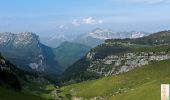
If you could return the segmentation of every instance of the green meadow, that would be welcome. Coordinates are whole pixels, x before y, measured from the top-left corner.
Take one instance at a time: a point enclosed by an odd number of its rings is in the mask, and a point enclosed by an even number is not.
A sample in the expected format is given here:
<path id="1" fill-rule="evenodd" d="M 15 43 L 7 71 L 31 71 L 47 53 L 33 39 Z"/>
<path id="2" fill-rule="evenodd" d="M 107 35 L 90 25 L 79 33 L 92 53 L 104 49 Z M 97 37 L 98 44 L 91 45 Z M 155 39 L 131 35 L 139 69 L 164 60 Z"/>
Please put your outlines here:
<path id="1" fill-rule="evenodd" d="M 148 65 L 138 68 L 133 70 L 126 73 L 125 73 L 115 76 L 108 77 L 96 80 L 88 81 L 63 87 L 60 89 L 64 92 L 63 93 L 71 94 L 74 97 L 80 97 L 84 98 L 89 99 L 96 97 L 104 98 L 106 100 L 160 100 L 160 87 L 161 83 L 170 83 L 170 60 L 165 60 L 167 61 L 153 62 Z"/>

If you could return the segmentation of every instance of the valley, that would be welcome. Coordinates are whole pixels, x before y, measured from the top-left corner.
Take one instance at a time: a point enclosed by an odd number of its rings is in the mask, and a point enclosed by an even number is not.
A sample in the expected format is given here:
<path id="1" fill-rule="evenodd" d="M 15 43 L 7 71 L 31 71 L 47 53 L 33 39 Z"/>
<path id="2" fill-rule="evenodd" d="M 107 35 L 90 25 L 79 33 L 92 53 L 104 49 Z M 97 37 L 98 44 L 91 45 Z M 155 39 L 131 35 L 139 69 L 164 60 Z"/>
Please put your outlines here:
<path id="1" fill-rule="evenodd" d="M 16 98 L 21 99 L 25 98 L 29 95 L 28 99 L 37 100 L 41 99 L 42 100 L 92 100 L 143 100 L 147 99 L 150 100 L 160 98 L 158 94 L 160 94 L 160 83 L 169 83 L 169 77 L 168 79 L 169 71 L 170 48 L 169 44 L 170 32 L 168 31 L 162 31 L 146 36 L 138 38 L 130 39 L 107 39 L 101 44 L 93 48 L 82 44 L 77 43 L 65 42 L 57 48 L 52 48 L 41 44 L 38 38 L 34 38 L 35 34 L 33 33 L 22 33 L 17 36 L 13 34 L 14 38 L 1 38 L 1 50 L 2 54 L 1 67 L 2 71 L 7 70 L 8 74 L 0 79 L 1 86 L 0 95 L 1 96 L 3 92 L 8 92 L 12 95 L 10 97 L 6 96 L 7 95 L 2 96 L 2 100 L 10 100 L 15 95 L 20 95 Z M 19 37 L 23 38 L 24 35 L 24 40 L 15 40 Z M 9 78 L 10 82 L 3 79 L 5 77 Z M 14 78 L 14 83 L 10 83 L 13 76 Z M 55 65 L 57 69 L 49 65 Z M 12 42 L 17 41 L 17 45 Z M 13 84 L 18 84 L 16 88 Z M 30 40 L 28 40 L 29 37 L 33 38 Z M 36 48 L 33 50 L 28 48 Z M 5 37 L 2 33 L 1 36 Z M 10 32 L 9 35 L 13 35 Z M 5 60 L 9 58 L 9 61 Z M 10 77 L 7 75 L 13 75 Z M 28 66 L 27 63 L 22 61 L 28 62 Z M 8 62 L 7 64 L 4 62 Z M 32 41 L 35 40 L 36 42 Z"/>
<path id="2" fill-rule="evenodd" d="M 170 15 L 169 11 L 170 7 L 170 0 L 0 0 L 0 100 L 170 100 Z"/>

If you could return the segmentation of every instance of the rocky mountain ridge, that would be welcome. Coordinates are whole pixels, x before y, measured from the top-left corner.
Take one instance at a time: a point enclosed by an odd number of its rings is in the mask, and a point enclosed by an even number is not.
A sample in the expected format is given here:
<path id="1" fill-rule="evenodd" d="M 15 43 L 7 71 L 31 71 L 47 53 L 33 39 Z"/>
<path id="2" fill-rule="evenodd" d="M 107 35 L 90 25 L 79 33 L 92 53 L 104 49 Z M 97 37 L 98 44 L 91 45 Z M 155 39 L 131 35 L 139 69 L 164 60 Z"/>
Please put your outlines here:
<path id="1" fill-rule="evenodd" d="M 136 39 L 134 38 L 139 38 L 145 36 L 146 36 L 150 33 L 144 32 L 139 32 L 135 31 L 127 32 L 115 32 L 111 30 L 107 29 L 106 29 L 97 28 L 89 32 L 82 34 L 81 34 L 74 39 L 73 41 L 79 43 L 92 47 L 94 47 L 100 44 L 104 43 L 105 40 L 110 39 L 118 39 L 131 38 Z"/>
<path id="2" fill-rule="evenodd" d="M 68 41 L 70 42 L 74 42 L 88 46 L 93 47 L 94 47 L 104 42 L 104 40 L 109 39 L 115 39 L 122 38 L 120 39 L 127 38 L 137 38 L 145 36 L 149 34 L 150 33 L 138 31 L 122 32 L 115 32 L 109 29 L 97 28 L 88 32 L 83 33 L 75 35 L 71 34 L 63 33 L 57 33 L 50 37 L 40 37 L 42 43 L 48 46 L 55 48 L 59 46 L 64 42 Z"/>
<path id="3" fill-rule="evenodd" d="M 44 45 L 40 43 L 39 38 L 36 34 L 29 32 L 25 32 L 23 33 L 16 34 L 10 33 L 0 33 L 0 51 L 4 57 L 8 59 L 13 63 L 18 66 L 18 68 L 28 71 L 34 71 L 40 73 L 44 73 L 48 75 L 52 74 L 56 74 L 60 72 L 59 66 L 57 62 L 57 61 L 54 60 L 55 56 L 51 48 Z"/>

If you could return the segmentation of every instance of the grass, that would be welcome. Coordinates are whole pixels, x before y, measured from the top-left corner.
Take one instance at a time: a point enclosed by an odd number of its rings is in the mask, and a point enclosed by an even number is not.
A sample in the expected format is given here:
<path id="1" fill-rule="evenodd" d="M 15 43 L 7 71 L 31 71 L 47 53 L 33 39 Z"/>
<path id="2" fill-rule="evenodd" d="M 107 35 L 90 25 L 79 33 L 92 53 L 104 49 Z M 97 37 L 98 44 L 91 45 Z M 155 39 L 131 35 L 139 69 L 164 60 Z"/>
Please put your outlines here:
<path id="1" fill-rule="evenodd" d="M 40 98 L 40 97 L 28 94 L 22 92 L 18 92 L 11 90 L 1 87 L 0 88 L 0 100 L 45 100 L 47 99 Z"/>
<path id="2" fill-rule="evenodd" d="M 46 100 L 46 99 L 50 100 L 54 100 L 57 96 L 54 91 L 59 88 L 45 79 L 41 78 L 29 78 L 29 81 L 23 81 L 22 79 L 22 88 L 21 92 L 14 91 L 12 90 L 1 87 L 0 88 L 0 100 Z"/>
<path id="3" fill-rule="evenodd" d="M 140 44 L 126 43 L 120 43 L 122 42 L 118 43 L 118 44 L 128 48 L 131 50 L 135 52 L 156 52 L 169 51 L 170 47 L 169 45 L 144 45 Z"/>
<path id="4" fill-rule="evenodd" d="M 135 90 L 128 91 L 130 92 L 119 94 L 121 95 L 114 96 L 108 99 L 113 100 L 160 100 L 160 83 L 156 81 L 151 81 L 153 82 L 148 82 L 135 88 L 133 89 Z"/>
<path id="5" fill-rule="evenodd" d="M 55 90 L 59 87 L 57 87 L 54 85 L 49 83 L 45 80 L 39 82 L 35 80 L 31 80 L 33 81 L 26 82 L 25 85 L 24 89 L 23 90 L 24 93 L 28 93 L 34 95 L 44 98 L 49 99 L 55 99 L 53 98 L 57 96 L 51 92 Z"/>
<path id="6" fill-rule="evenodd" d="M 87 81 L 82 83 L 66 86 L 60 89 L 65 92 L 63 93 L 68 93 L 75 97 L 91 98 L 100 96 L 101 97 L 107 100 L 153 100 L 160 100 L 160 87 L 161 83 L 170 83 L 170 60 L 165 60 L 167 61 L 154 62 L 150 64 L 136 69 L 126 73 L 118 75 L 119 76 L 113 76 L 100 79 L 91 81 Z"/>

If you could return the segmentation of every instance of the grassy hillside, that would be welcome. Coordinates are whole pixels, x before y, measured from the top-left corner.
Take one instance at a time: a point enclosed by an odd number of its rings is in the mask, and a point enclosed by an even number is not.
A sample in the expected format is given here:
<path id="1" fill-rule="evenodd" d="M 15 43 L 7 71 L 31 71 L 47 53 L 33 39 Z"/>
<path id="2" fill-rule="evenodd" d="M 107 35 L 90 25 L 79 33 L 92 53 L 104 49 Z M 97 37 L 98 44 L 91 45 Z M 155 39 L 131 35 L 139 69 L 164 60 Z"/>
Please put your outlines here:
<path id="1" fill-rule="evenodd" d="M 58 87 L 53 84 L 52 84 L 47 80 L 43 78 L 36 78 L 34 79 L 30 79 L 29 82 L 24 82 L 24 86 L 22 92 L 29 94 L 30 94 L 44 98 L 48 99 L 52 99 L 57 98 L 57 95 L 54 93 L 52 92 L 58 89 Z"/>
<path id="2" fill-rule="evenodd" d="M 0 88 L 0 100 L 45 100 L 45 99 L 35 96 L 27 94 L 20 92 L 18 92 L 11 90 L 1 87 Z"/>
<path id="3" fill-rule="evenodd" d="M 121 74 L 117 76 L 113 76 L 100 79 L 96 80 L 83 82 L 84 83 L 75 84 L 68 86 L 62 88 L 63 93 L 71 94 L 74 97 L 92 98 L 96 97 L 101 98 L 103 98 L 107 100 L 151 100 L 160 100 L 160 87 L 161 83 L 170 83 L 170 60 L 165 60 L 167 61 L 153 62 L 150 64 L 125 73 Z"/>

